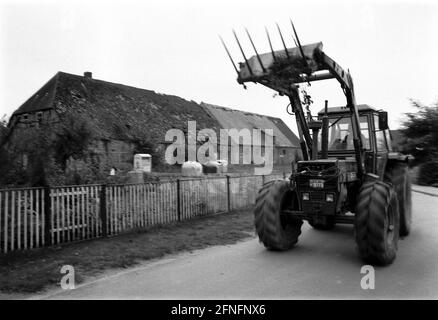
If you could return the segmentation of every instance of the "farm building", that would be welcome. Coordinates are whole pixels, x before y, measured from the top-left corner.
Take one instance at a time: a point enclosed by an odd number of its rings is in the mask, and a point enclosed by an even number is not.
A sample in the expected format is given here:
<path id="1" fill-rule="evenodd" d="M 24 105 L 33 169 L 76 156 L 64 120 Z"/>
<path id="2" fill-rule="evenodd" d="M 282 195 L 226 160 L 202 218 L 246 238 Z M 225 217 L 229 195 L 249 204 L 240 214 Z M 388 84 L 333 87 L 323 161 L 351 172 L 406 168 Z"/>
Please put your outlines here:
<path id="1" fill-rule="evenodd" d="M 272 129 L 274 133 L 274 166 L 289 166 L 291 157 L 298 154 L 298 139 L 290 129 L 280 119 L 216 106 L 204 103 L 200 104 L 171 95 L 160 94 L 153 91 L 100 80 L 93 78 L 91 72 L 85 72 L 83 76 L 59 72 L 18 108 L 13 114 L 8 125 L 9 130 L 6 142 L 7 147 L 20 152 L 19 160 L 24 167 L 33 162 L 35 155 L 28 151 L 37 132 L 48 141 L 58 141 L 50 144 L 50 148 L 46 150 L 60 165 L 61 170 L 80 171 L 90 167 L 103 174 L 115 169 L 120 173 L 132 170 L 133 156 L 137 153 L 147 153 L 152 155 L 153 171 L 168 172 L 178 172 L 181 168 L 167 164 L 164 157 L 166 149 L 171 142 L 165 140 L 166 132 L 170 129 L 179 129 L 186 133 L 188 121 L 196 121 L 197 130 L 208 128 L 218 132 L 224 128 Z"/>
<path id="2" fill-rule="evenodd" d="M 233 109 L 214 105 L 201 102 L 201 106 L 214 118 L 218 121 L 220 128 L 227 129 L 235 129 L 240 130 L 244 129 L 255 130 L 260 129 L 263 134 L 265 129 L 271 129 L 273 132 L 272 140 L 274 149 L 273 162 L 276 167 L 289 166 L 291 161 L 295 159 L 299 154 L 299 140 L 293 132 L 286 125 L 281 119 Z M 234 141 L 238 144 L 245 144 L 245 141 Z M 244 153 L 240 153 L 241 159 Z M 262 145 L 264 145 L 264 141 L 262 141 Z"/>

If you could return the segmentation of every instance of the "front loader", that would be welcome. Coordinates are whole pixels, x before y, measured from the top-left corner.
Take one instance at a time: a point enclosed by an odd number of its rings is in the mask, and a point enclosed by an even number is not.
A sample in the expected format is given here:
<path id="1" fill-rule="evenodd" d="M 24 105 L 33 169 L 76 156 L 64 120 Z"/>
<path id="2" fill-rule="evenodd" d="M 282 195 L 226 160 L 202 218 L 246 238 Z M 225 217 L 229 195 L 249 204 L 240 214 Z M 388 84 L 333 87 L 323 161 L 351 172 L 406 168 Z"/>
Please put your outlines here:
<path id="1" fill-rule="evenodd" d="M 261 242 L 270 250 L 287 250 L 297 243 L 304 219 L 315 229 L 326 230 L 331 229 L 337 224 L 354 224 L 356 242 L 360 255 L 367 263 L 385 265 L 389 264 L 395 259 L 399 237 L 408 236 L 411 226 L 411 190 L 408 169 L 409 157 L 392 151 L 386 112 L 377 110 L 367 105 L 356 105 L 352 76 L 324 52 L 322 42 L 302 46 L 292 23 L 296 47 L 287 48 L 279 27 L 278 29 L 285 50 L 274 51 L 267 31 L 271 51 L 263 54 L 258 53 L 248 32 L 247 34 L 256 54 L 248 60 L 235 33 L 234 34 L 245 61 L 236 66 L 225 44 L 225 48 L 238 75 L 237 82 L 244 85 L 249 82 L 261 84 L 288 98 L 297 123 L 303 160 L 296 163 L 288 180 L 271 181 L 263 185 L 257 197 L 254 213 L 256 231 Z M 305 114 L 299 92 L 299 85 L 331 79 L 338 80 L 346 99 L 346 106 L 329 108 L 327 102 L 317 116 L 312 116 L 309 108 Z"/>

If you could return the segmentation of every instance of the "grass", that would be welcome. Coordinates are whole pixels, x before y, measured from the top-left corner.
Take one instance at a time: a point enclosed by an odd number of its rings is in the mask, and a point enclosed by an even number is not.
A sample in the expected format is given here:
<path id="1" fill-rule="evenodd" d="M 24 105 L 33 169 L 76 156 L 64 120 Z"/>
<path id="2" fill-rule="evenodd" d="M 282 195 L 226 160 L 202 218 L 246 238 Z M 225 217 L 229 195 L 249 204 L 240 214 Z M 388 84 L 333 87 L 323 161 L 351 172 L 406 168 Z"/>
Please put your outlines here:
<path id="1" fill-rule="evenodd" d="M 96 276 L 110 269 L 131 267 L 143 261 L 161 257 L 168 254 L 204 248 L 213 245 L 221 245 L 232 244 L 253 234 L 253 217 L 250 211 L 238 211 L 234 212 L 209 216 L 205 216 L 171 225 L 154 227 L 150 229 L 108 238 L 104 238 L 19 252 L 14 252 L 0 257 L 0 293 L 35 293 L 59 283 L 63 275 L 60 271 L 63 265 L 72 265 L 75 269 L 75 280 L 77 284 L 92 276 Z"/>

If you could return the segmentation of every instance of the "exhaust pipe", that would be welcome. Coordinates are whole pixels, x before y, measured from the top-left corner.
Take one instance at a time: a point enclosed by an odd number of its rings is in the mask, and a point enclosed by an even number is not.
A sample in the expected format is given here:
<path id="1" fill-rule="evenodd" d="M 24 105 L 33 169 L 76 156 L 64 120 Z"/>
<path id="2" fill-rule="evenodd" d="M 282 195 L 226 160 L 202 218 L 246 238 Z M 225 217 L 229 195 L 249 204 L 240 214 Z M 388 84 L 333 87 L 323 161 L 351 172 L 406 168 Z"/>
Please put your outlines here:
<path id="1" fill-rule="evenodd" d="M 322 123 L 321 142 L 321 158 L 323 159 L 327 159 L 328 157 L 328 131 L 329 127 L 328 114 L 328 102 L 329 101 L 325 100 L 325 112 L 323 117 L 322 118 Z"/>
<path id="2" fill-rule="evenodd" d="M 328 132 L 329 128 L 328 109 L 328 100 L 325 100 L 325 107 L 324 114 L 321 121 L 315 121 L 313 120 L 309 122 L 309 127 L 312 131 L 312 152 L 311 156 L 312 160 L 316 160 L 318 153 L 318 142 L 319 130 L 321 130 L 321 154 L 320 159 L 328 159 Z"/>
<path id="3" fill-rule="evenodd" d="M 308 126 L 310 127 L 308 128 L 312 130 L 312 147 L 311 158 L 312 160 L 316 160 L 317 159 L 318 151 L 318 140 L 319 130 L 321 129 L 322 123 L 321 121 L 310 120 Z"/>

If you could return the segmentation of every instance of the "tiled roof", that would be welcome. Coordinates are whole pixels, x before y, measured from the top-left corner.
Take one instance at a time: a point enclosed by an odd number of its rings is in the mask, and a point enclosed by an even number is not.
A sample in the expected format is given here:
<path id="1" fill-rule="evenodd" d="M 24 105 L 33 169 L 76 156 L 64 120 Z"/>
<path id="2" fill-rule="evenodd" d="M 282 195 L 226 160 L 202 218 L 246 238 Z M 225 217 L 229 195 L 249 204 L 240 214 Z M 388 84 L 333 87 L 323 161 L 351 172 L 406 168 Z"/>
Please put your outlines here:
<path id="1" fill-rule="evenodd" d="M 268 129 L 272 129 L 275 137 L 275 145 L 289 147 L 299 147 L 299 140 L 295 135 L 286 125 L 281 119 L 258 114 L 228 108 L 205 103 L 201 101 L 201 105 L 212 115 L 216 118 L 222 128 L 229 129 L 235 129 L 240 130 L 244 128 L 253 129 L 259 129 L 263 130 Z"/>

